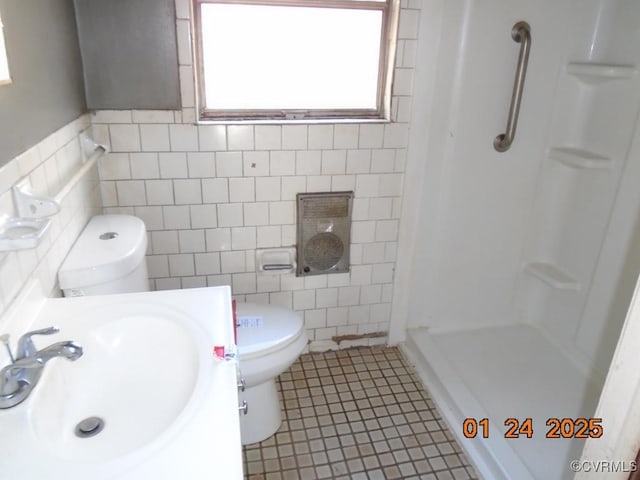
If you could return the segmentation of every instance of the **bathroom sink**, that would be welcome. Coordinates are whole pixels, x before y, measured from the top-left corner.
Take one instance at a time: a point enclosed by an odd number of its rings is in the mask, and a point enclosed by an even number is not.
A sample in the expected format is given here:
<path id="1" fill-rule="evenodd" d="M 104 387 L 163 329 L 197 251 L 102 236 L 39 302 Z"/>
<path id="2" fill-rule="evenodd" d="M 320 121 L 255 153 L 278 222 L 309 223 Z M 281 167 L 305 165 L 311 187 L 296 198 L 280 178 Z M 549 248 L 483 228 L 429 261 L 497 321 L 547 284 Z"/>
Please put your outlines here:
<path id="1" fill-rule="evenodd" d="M 224 478 L 242 478 L 234 363 L 215 358 L 212 354 L 212 313 L 219 311 L 221 317 L 227 315 L 228 291 L 225 295 L 215 289 L 188 290 L 45 300 L 29 329 L 55 325 L 61 330 L 54 336 L 33 338 L 39 349 L 58 340 L 72 340 L 83 346 L 84 355 L 73 363 L 59 358 L 48 363 L 37 386 L 22 404 L 0 411 L 0 463 L 7 478 L 33 479 L 112 478 L 171 478 L 170 472 L 199 472 L 183 478 L 205 478 L 234 457 L 237 461 L 237 477 L 230 470 Z M 221 457 L 206 470 L 198 462 L 211 463 L 216 442 L 221 444 Z M 221 307 L 215 308 L 215 300 L 219 300 Z M 225 389 L 217 382 L 225 380 Z"/>
<path id="2" fill-rule="evenodd" d="M 179 311 L 169 312 L 162 310 L 154 312 L 151 305 L 128 304 L 111 307 L 108 311 L 88 311 L 85 319 L 73 318 L 56 323 L 64 334 L 83 346 L 85 352 L 81 360 L 76 362 L 58 361 L 47 369 L 48 377 L 34 393 L 30 415 L 34 433 L 53 451 L 64 458 L 97 461 L 117 457 L 138 449 L 159 437 L 185 410 L 193 396 L 199 371 L 196 340 L 198 332 Z M 90 440 L 76 435 L 74 430 L 79 421 L 94 416 L 104 420 L 104 430 Z M 79 329 L 72 326 L 80 320 L 85 324 Z M 133 311 L 145 311 L 139 315 Z"/>

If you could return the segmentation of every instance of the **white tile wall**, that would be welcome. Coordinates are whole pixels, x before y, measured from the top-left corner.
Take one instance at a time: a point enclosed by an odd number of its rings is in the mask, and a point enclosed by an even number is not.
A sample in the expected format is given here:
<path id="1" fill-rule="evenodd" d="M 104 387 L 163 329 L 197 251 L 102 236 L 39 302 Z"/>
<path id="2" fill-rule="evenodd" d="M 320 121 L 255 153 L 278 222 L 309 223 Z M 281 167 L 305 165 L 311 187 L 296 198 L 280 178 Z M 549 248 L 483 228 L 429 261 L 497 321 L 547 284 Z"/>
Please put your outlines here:
<path id="1" fill-rule="evenodd" d="M 226 150 L 226 128 L 222 125 L 198 125 L 199 139 L 199 145 L 201 150 L 206 151 L 222 151 Z"/>
<path id="2" fill-rule="evenodd" d="M 131 212 L 143 218 L 150 233 L 149 268 L 155 289 L 181 288 L 230 284 L 237 299 L 283 305 L 303 312 L 310 338 L 326 345 L 333 335 L 360 334 L 388 330 L 405 159 L 410 118 L 420 2 L 402 2 L 392 102 L 392 123 L 248 125 L 194 125 L 193 76 L 190 46 L 190 9 L 188 0 L 176 0 L 178 45 L 183 97 L 183 111 L 99 111 L 92 117 L 95 131 L 110 138 L 115 152 L 101 164 L 101 190 L 106 212 Z M 255 249 L 295 245 L 295 193 L 303 192 L 355 190 L 350 273 L 299 278 L 292 275 L 262 275 L 255 271 Z M 349 344 L 369 344 L 366 340 Z"/>
<path id="3" fill-rule="evenodd" d="M 52 224 L 38 247 L 5 253 L 0 252 L 0 314 L 2 314 L 30 279 L 38 279 L 45 293 L 55 296 L 60 294 L 57 284 L 57 271 L 72 245 L 90 217 L 100 212 L 102 207 L 97 167 L 90 170 L 62 201 L 60 212 L 51 217 Z M 30 179 L 33 191 L 43 195 L 54 196 L 81 165 L 82 159 L 78 134 L 91 128 L 89 115 L 83 115 L 50 135 L 0 168 L 0 216 L 13 217 L 17 215 L 12 195 L 12 186 L 26 176 Z M 102 195 L 113 204 L 117 204 L 117 190 L 110 187 L 123 184 L 124 198 L 135 202 L 137 197 L 130 195 L 125 185 L 129 177 L 129 154 L 115 154 L 102 158 L 104 176 L 115 180 L 104 185 Z M 132 112 L 116 113 L 103 112 L 99 118 L 113 122 L 131 122 Z"/>
<path id="4" fill-rule="evenodd" d="M 305 324 L 313 341 L 330 340 L 333 335 L 360 334 L 388 330 L 403 173 L 396 168 L 397 158 L 405 155 L 407 124 L 313 125 L 203 126 L 189 130 L 175 128 L 183 125 L 166 123 L 157 130 L 175 133 L 170 144 L 172 152 L 114 152 L 101 165 L 105 211 L 132 211 L 144 219 L 151 234 L 149 269 L 155 288 L 186 288 L 204 285 L 231 284 L 237 298 L 289 306 L 304 313 Z M 256 274 L 254 263 L 255 248 L 278 247 L 295 243 L 295 195 L 300 191 L 355 190 L 352 237 L 352 266 L 350 274 L 302 278 Z M 139 144 L 146 146 L 141 123 Z M 110 131 L 122 124 L 108 124 Z M 185 135 L 179 144 L 176 135 Z M 196 143 L 201 151 L 191 151 Z"/>
<path id="5" fill-rule="evenodd" d="M 156 178 L 160 178 L 159 162 L 157 153 L 131 153 L 129 156 L 131 178 L 135 179 Z M 114 153 L 109 155 L 115 155 Z"/>
<path id="6" fill-rule="evenodd" d="M 167 126 L 166 124 L 142 124 L 140 127 L 141 145 L 143 151 L 171 151 Z"/>

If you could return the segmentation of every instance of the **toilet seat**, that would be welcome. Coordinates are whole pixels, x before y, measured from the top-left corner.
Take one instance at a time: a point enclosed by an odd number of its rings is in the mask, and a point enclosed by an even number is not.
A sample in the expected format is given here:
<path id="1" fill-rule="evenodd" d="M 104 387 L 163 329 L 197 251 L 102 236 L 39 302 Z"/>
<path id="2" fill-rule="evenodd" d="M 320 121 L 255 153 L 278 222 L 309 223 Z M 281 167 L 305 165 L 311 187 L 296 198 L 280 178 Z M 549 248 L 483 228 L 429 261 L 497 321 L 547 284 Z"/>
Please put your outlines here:
<path id="1" fill-rule="evenodd" d="M 270 305 L 243 303 L 237 303 L 238 339 L 238 353 L 241 360 L 246 360 L 264 355 L 284 348 L 298 339 L 304 332 L 304 324 L 300 315 L 286 308 Z"/>

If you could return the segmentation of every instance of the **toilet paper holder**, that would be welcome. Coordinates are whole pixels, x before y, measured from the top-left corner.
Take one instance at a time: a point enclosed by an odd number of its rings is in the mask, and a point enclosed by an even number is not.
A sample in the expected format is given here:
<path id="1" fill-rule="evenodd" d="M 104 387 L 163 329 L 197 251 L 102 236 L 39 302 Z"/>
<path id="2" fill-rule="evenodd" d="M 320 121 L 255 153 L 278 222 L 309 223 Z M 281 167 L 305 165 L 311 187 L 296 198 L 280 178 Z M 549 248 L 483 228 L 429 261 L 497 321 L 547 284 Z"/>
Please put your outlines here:
<path id="1" fill-rule="evenodd" d="M 261 267 L 265 271 L 288 270 L 292 270 L 296 267 L 292 264 L 266 264 Z"/>
<path id="2" fill-rule="evenodd" d="M 285 248 L 257 249 L 256 252 L 256 268 L 259 273 L 274 274 L 280 274 L 292 272 L 296 270 L 296 247 L 287 247 Z"/>

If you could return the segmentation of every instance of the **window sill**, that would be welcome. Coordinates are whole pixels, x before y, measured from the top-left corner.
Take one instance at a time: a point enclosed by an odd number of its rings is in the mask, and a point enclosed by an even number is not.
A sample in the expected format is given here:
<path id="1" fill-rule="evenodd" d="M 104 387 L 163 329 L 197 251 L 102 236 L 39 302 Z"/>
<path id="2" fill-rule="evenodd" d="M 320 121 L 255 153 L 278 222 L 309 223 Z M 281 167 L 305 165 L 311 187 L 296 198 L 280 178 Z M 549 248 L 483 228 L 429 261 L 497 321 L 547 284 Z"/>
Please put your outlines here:
<path id="1" fill-rule="evenodd" d="M 196 122 L 199 125 L 298 125 L 321 124 L 381 124 L 392 123 L 391 119 L 381 118 L 351 118 L 347 119 L 343 118 L 327 119 L 314 118 L 300 119 L 217 119 L 205 118 L 203 119 L 197 119 Z"/>

